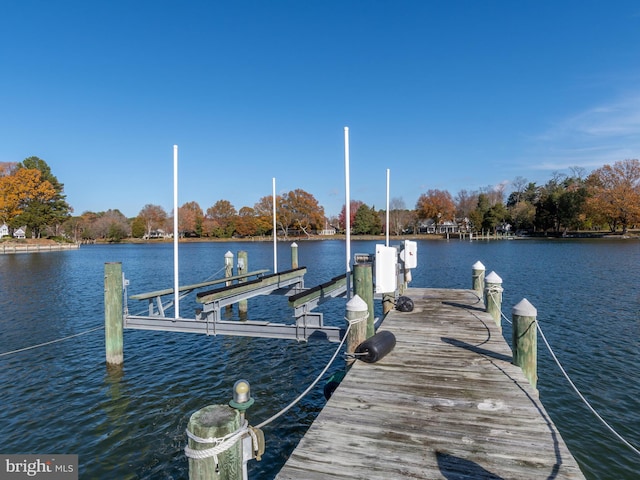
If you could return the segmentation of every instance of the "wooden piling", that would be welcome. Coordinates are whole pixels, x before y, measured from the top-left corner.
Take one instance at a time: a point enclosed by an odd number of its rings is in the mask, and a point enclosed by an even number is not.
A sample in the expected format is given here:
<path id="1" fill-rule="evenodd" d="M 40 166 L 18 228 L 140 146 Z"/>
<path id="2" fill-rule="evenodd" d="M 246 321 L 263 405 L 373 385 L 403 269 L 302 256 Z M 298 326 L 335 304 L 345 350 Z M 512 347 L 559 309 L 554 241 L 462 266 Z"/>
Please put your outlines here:
<path id="1" fill-rule="evenodd" d="M 234 276 L 233 275 L 233 262 L 234 256 L 232 252 L 228 251 L 225 254 L 224 258 L 225 272 L 225 276 L 226 278 Z M 229 286 L 233 283 L 231 281 L 227 281 L 225 286 Z"/>
<path id="2" fill-rule="evenodd" d="M 107 262 L 104 268 L 104 293 L 105 315 L 105 342 L 106 362 L 110 365 L 123 365 L 123 285 L 122 264 L 119 262 Z"/>
<path id="3" fill-rule="evenodd" d="M 384 293 L 382 297 L 382 302 L 383 314 L 385 315 L 395 308 L 395 293 L 391 292 L 392 293 Z"/>
<path id="4" fill-rule="evenodd" d="M 241 413 L 227 405 L 210 405 L 195 412 L 190 418 L 187 429 L 193 435 L 202 439 L 220 439 L 240 429 Z M 189 480 L 242 480 L 242 441 L 238 440 L 233 446 L 218 455 L 218 466 L 213 456 L 205 458 L 189 458 Z M 189 436 L 188 443 L 188 448 L 195 451 L 206 450 L 214 447 L 213 443 L 200 443 Z"/>
<path id="5" fill-rule="evenodd" d="M 485 266 L 478 260 L 472 267 L 472 288 L 478 295 L 482 301 L 484 297 L 484 288 Z"/>
<path id="6" fill-rule="evenodd" d="M 537 309 L 526 299 L 522 299 L 512 310 L 512 338 L 513 364 L 520 366 L 531 385 L 537 389 Z"/>
<path id="7" fill-rule="evenodd" d="M 298 246 L 295 242 L 291 244 L 291 268 L 294 269 L 300 268 L 298 266 Z"/>
<path id="8" fill-rule="evenodd" d="M 375 334 L 374 323 L 375 320 L 374 315 L 373 282 L 372 264 L 368 262 L 362 262 L 354 265 L 353 275 L 354 279 L 354 287 L 355 295 L 357 295 L 367 304 L 368 308 L 369 316 L 367 320 L 367 339 Z"/>
<path id="9" fill-rule="evenodd" d="M 245 251 L 238 251 L 237 258 L 238 263 L 237 268 L 237 274 L 240 275 L 246 274 L 249 270 L 248 269 L 248 253 Z M 238 310 L 241 315 L 246 315 L 248 308 L 248 300 L 242 300 L 238 302 Z M 238 281 L 242 283 L 246 282 L 246 278 Z"/>
<path id="10" fill-rule="evenodd" d="M 497 326 L 501 329 L 501 320 L 502 290 L 502 279 L 493 271 L 485 277 L 485 287 L 484 291 L 486 311 L 491 314 Z"/>
<path id="11" fill-rule="evenodd" d="M 349 330 L 346 342 L 346 354 L 353 354 L 358 346 L 367 339 L 367 318 L 363 318 L 368 315 L 369 310 L 367 304 L 357 293 L 346 305 L 346 320 L 351 326 Z M 353 358 L 347 358 L 347 365 L 350 365 L 356 360 Z"/>
<path id="12" fill-rule="evenodd" d="M 228 251 L 224 255 L 225 273 L 225 278 L 233 277 L 233 264 L 234 256 L 232 252 Z M 231 286 L 233 281 L 228 281 L 224 284 L 227 286 Z M 232 305 L 229 305 L 226 307 L 227 311 L 232 310 Z"/>

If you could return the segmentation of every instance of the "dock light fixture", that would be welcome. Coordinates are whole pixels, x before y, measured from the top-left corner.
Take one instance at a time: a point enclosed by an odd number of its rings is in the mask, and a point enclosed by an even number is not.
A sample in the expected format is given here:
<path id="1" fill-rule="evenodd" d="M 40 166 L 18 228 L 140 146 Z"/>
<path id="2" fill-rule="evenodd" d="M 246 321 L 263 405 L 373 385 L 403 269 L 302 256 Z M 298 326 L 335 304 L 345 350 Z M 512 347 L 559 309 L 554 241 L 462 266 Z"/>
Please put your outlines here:
<path id="1" fill-rule="evenodd" d="M 233 398 L 228 404 L 233 408 L 239 410 L 243 412 L 253 405 L 255 400 L 251 397 L 250 392 L 250 383 L 246 380 L 242 379 L 235 382 L 233 389 Z"/>

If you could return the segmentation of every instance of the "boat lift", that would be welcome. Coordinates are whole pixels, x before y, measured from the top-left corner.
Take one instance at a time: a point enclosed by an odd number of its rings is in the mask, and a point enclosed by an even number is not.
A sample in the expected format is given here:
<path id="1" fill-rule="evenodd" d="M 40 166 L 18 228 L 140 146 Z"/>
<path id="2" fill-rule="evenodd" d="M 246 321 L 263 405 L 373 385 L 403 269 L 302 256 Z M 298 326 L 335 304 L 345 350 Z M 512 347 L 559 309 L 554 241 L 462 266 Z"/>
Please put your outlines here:
<path id="1" fill-rule="evenodd" d="M 346 331 L 346 327 L 335 327 L 323 325 L 323 314 L 312 309 L 332 298 L 346 295 L 347 278 L 345 274 L 316 287 L 309 289 L 304 289 L 304 276 L 307 270 L 303 267 L 283 272 L 265 275 L 268 270 L 259 270 L 236 276 L 180 287 L 179 292 L 182 297 L 196 290 L 222 283 L 238 281 L 230 285 L 196 293 L 196 302 L 202 305 L 202 309 L 197 309 L 194 319 L 166 317 L 165 312 L 174 302 L 163 304 L 162 299 L 168 295 L 174 295 L 174 288 L 134 295 L 129 298 L 136 300 L 148 300 L 148 315 L 130 315 L 125 311 L 123 328 L 136 329 L 171 331 L 212 335 L 225 335 L 290 339 L 300 341 L 306 341 L 318 339 L 334 342 L 340 342 Z M 225 307 L 260 295 L 283 295 L 289 297 L 289 304 L 294 310 L 295 323 L 288 324 L 265 321 L 221 320 L 221 310 Z"/>

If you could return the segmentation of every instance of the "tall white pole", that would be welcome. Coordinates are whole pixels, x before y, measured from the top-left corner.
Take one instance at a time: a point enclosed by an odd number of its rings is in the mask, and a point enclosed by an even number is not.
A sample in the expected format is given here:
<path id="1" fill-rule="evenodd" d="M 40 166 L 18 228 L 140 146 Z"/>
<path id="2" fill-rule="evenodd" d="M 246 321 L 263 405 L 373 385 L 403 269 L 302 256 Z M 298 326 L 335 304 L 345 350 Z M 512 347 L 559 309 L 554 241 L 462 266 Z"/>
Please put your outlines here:
<path id="1" fill-rule="evenodd" d="M 350 274 L 351 270 L 350 263 L 351 256 L 350 233 L 351 228 L 350 213 L 350 176 L 349 153 L 349 128 L 344 126 L 345 172 L 345 222 L 346 244 L 346 265 L 347 287 L 347 298 L 351 298 L 350 279 Z"/>
<path id="2" fill-rule="evenodd" d="M 387 169 L 386 172 L 386 246 L 389 247 L 389 210 L 390 178 L 390 169 Z"/>
<path id="3" fill-rule="evenodd" d="M 178 250 L 178 239 L 179 235 L 178 228 L 178 146 L 174 145 L 173 149 L 174 157 L 173 162 L 174 172 L 173 170 L 174 178 L 174 196 L 173 200 L 174 220 L 173 230 L 174 250 L 174 293 L 175 319 L 180 319 L 179 306 L 179 273 Z"/>
<path id="4" fill-rule="evenodd" d="M 276 179 L 277 178 L 273 177 L 272 182 L 272 187 L 273 209 L 273 251 L 274 273 L 277 273 L 277 240 L 276 217 Z"/>

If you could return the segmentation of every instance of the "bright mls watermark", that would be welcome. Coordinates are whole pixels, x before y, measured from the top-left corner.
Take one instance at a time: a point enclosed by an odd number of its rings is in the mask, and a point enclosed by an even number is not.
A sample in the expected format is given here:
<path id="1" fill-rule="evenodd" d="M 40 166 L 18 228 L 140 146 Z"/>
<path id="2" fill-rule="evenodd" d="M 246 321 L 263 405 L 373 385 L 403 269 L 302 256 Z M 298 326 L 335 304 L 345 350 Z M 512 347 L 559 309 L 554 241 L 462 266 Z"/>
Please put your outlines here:
<path id="1" fill-rule="evenodd" d="M 0 479 L 5 480 L 35 479 L 58 480 L 78 480 L 78 455 L 6 455 L 0 454 Z"/>

